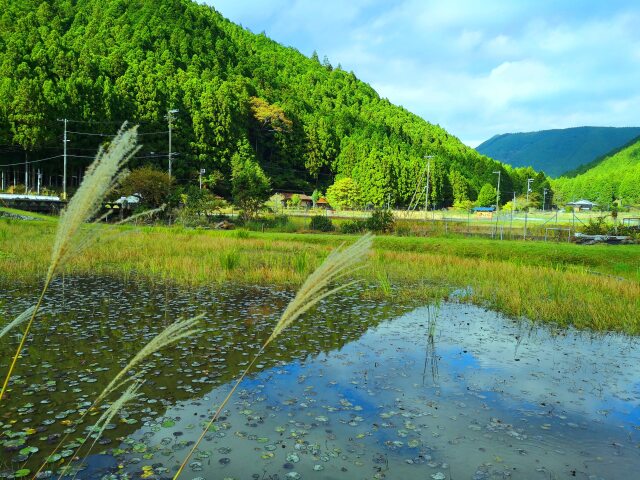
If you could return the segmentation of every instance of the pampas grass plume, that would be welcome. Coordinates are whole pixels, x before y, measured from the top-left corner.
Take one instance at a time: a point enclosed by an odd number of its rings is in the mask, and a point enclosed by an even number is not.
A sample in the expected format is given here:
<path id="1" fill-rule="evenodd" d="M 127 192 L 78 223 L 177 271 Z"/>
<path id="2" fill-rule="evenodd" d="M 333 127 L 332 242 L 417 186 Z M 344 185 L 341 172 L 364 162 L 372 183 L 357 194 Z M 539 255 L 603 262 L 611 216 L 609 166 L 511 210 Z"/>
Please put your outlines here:
<path id="1" fill-rule="evenodd" d="M 14 328 L 20 325 L 26 321 L 34 314 L 36 308 L 34 304 L 34 306 L 29 307 L 23 312 L 19 315 L 11 322 L 6 325 L 0 332 L 0 338 L 1 338 Z"/>
<path id="2" fill-rule="evenodd" d="M 372 245 L 373 235 L 369 233 L 364 236 L 347 248 L 342 245 L 334 250 L 325 260 L 307 279 L 301 287 L 294 298 L 288 305 L 267 341 L 265 347 L 283 331 L 304 313 L 324 298 L 350 286 L 353 282 L 341 285 L 332 289 L 327 289 L 330 283 L 356 270 L 356 265 L 360 263 L 370 250 Z"/>
<path id="3" fill-rule="evenodd" d="M 88 169 L 80 186 L 62 214 L 57 231 L 47 276 L 47 282 L 51 280 L 59 267 L 86 244 L 79 232 L 83 224 L 93 218 L 98 213 L 105 197 L 122 178 L 121 168 L 137 150 L 137 127 L 133 127 L 127 130 L 125 123 L 106 149 L 101 147 L 94 161 Z"/>
<path id="4" fill-rule="evenodd" d="M 175 322 L 166 328 L 139 351 L 129 362 L 111 381 L 93 404 L 97 405 L 107 396 L 121 385 L 121 382 L 126 373 L 141 363 L 149 356 L 161 349 L 184 338 L 189 337 L 199 332 L 199 330 L 192 328 L 205 316 L 202 314 L 192 318 Z"/>
<path id="5" fill-rule="evenodd" d="M 357 265 L 364 260 L 371 248 L 373 240 L 373 234 L 366 234 L 353 244 L 346 248 L 342 245 L 334 250 L 325 260 L 307 279 L 284 311 L 269 337 L 237 380 L 234 385 L 211 418 L 174 475 L 173 480 L 177 480 L 191 457 L 238 387 L 268 345 L 289 326 L 303 314 L 324 298 L 341 290 L 355 282 L 350 282 L 331 289 L 329 287 L 330 283 L 352 273 L 358 269 Z"/>

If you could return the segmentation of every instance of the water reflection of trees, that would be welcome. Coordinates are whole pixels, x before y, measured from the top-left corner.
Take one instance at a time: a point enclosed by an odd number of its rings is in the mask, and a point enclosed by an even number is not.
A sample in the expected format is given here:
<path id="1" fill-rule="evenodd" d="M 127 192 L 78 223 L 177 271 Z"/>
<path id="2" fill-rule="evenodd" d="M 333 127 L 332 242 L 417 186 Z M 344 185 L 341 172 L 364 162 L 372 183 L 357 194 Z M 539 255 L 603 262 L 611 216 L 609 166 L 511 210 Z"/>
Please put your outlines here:
<path id="1" fill-rule="evenodd" d="M 103 444 L 130 434 L 138 428 L 142 417 L 162 416 L 168 407 L 176 402 L 196 398 L 239 375 L 268 335 L 290 298 L 287 294 L 262 288 L 241 288 L 184 290 L 173 286 L 119 282 L 111 279 L 74 278 L 65 280 L 65 288 L 54 288 L 47 301 L 47 307 L 34 329 L 31 340 L 12 384 L 12 392 L 3 406 L 1 416 L 4 423 L 16 420 L 12 432 L 31 427 L 38 431 L 25 442 L 40 449 L 29 461 L 30 467 L 42 461 L 66 432 L 78 437 L 95 419 L 91 414 L 79 425 L 77 411 L 88 406 L 104 388 L 116 372 L 151 338 L 173 320 L 203 311 L 207 313 L 202 334 L 156 354 L 143 366 L 145 382 L 141 404 L 127 409 L 136 423 L 121 423 L 106 432 Z M 399 313 L 400 307 L 362 301 L 356 291 L 327 301 L 294 325 L 266 351 L 261 360 L 265 368 L 342 348 L 345 344 L 356 340 L 369 328 Z M 31 293 L 28 289 L 0 292 L 0 297 L 7 306 L 30 300 Z M 0 368 L 4 369 L 13 345 L 9 337 L 0 342 Z M 7 452 L 5 468 L 17 452 Z"/>

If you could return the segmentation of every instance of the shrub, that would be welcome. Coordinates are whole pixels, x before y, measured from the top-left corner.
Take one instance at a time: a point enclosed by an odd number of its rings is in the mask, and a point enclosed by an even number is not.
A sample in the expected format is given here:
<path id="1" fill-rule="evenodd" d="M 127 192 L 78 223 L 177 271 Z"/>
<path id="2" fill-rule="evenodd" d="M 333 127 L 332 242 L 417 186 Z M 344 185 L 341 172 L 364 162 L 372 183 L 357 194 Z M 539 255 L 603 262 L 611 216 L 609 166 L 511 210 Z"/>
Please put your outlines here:
<path id="1" fill-rule="evenodd" d="M 582 233 L 589 235 L 607 235 L 613 227 L 605 222 L 605 217 L 601 217 L 593 218 L 589 219 L 589 223 L 581 229 Z"/>
<path id="2" fill-rule="evenodd" d="M 341 233 L 349 234 L 353 234 L 360 233 L 366 230 L 366 221 L 360 220 L 351 220 L 347 221 L 340 225 L 340 229 Z"/>
<path id="3" fill-rule="evenodd" d="M 396 225 L 395 228 L 395 234 L 398 236 L 411 236 L 412 234 L 412 230 L 410 226 L 406 225 Z"/>
<path id="4" fill-rule="evenodd" d="M 309 228 L 312 230 L 327 232 L 334 231 L 335 229 L 332 221 L 329 217 L 323 216 L 315 216 L 311 218 Z"/>
<path id="5" fill-rule="evenodd" d="M 119 190 L 120 195 L 129 196 L 136 194 L 140 196 L 145 207 L 150 208 L 156 208 L 168 201 L 172 184 L 172 178 L 165 172 L 150 166 L 146 166 L 132 170 L 123 181 Z"/>
<path id="6" fill-rule="evenodd" d="M 373 212 L 370 218 L 365 221 L 365 228 L 373 232 L 383 232 L 387 233 L 393 230 L 395 221 L 392 212 L 389 210 L 378 210 Z"/>

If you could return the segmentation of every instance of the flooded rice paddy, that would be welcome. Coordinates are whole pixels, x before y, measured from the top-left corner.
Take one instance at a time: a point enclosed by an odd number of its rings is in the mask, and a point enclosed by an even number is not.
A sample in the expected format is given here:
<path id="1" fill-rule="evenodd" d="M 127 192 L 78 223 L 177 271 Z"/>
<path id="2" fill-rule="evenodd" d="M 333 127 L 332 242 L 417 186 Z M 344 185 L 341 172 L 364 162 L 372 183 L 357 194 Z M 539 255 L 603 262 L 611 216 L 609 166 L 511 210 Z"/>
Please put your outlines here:
<path id="1" fill-rule="evenodd" d="M 367 300 L 355 289 L 347 295 L 328 299 L 271 345 L 252 375 L 244 381 L 181 475 L 185 479 L 506 479 L 634 479 L 640 471 L 640 349 L 635 338 L 561 331 L 510 320 L 488 310 L 453 303 L 422 307 L 394 305 L 392 301 Z M 41 478 L 57 478 L 56 471 L 68 464 L 101 411 L 79 418 L 110 379 L 151 338 L 175 319 L 205 312 L 201 335 L 155 354 L 144 368 L 143 395 L 123 410 L 78 470 L 75 479 L 171 478 L 213 411 L 271 330 L 292 294 L 264 288 L 186 291 L 174 287 L 77 278 L 56 283 L 13 379 L 11 394 L 0 410 L 0 478 L 30 477 L 46 461 Z M 1 286 L 0 315 L 6 320 L 33 303 L 34 291 L 17 286 Z M 11 335 L 0 340 L 0 371 L 4 372 L 18 337 Z"/>

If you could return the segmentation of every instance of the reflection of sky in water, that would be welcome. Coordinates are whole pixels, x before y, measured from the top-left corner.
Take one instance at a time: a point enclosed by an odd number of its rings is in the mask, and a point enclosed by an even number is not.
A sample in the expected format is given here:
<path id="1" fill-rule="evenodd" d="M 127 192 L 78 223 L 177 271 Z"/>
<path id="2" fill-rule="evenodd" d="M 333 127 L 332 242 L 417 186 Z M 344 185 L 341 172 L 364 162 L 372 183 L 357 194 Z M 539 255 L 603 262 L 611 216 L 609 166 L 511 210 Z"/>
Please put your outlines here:
<path id="1" fill-rule="evenodd" d="M 345 295 L 330 300 L 271 344 L 259 372 L 245 381 L 230 403 L 218 430 L 208 434 L 202 448 L 209 456 L 195 459 L 201 468 L 190 468 L 182 478 L 267 478 L 277 474 L 281 480 L 294 471 L 306 478 L 429 478 L 440 473 L 447 478 L 524 478 L 635 478 L 640 470 L 640 357 L 637 340 L 622 337 L 553 332 L 504 319 L 494 313 L 463 305 L 443 305 L 437 323 L 435 347 L 439 376 L 433 381 L 427 347 L 427 311 L 423 307 L 389 322 L 393 306 Z M 130 408 L 134 423 L 116 423 L 100 453 L 121 453 L 116 460 L 137 478 L 143 465 L 154 466 L 155 478 L 168 478 L 208 414 L 207 409 L 222 399 L 231 386 L 227 383 L 249 360 L 258 343 L 265 338 L 291 295 L 268 289 L 218 292 L 178 291 L 132 284 L 122 291 L 119 284 L 68 279 L 65 296 L 57 288 L 45 311 L 56 314 L 55 330 L 39 322 L 19 373 L 27 395 L 10 399 L 4 418 L 18 418 L 13 430 L 27 425 L 46 426 L 47 436 L 62 432 L 73 415 L 56 415 L 92 397 L 135 350 L 171 320 L 204 309 L 208 316 L 202 335 L 153 356 L 144 398 Z M 0 290 L 1 311 L 25 306 L 30 296 L 22 291 Z M 44 454 L 50 445 L 37 433 L 28 440 Z M 95 456 L 95 468 L 114 464 L 112 456 Z M 104 289 L 121 292 L 117 299 L 104 298 Z M 3 451 L 13 461 L 20 453 Z M 292 453 L 300 456 L 298 463 L 287 459 Z M 46 386 L 49 379 L 56 379 L 56 388 Z M 95 478 L 85 472 L 77 478 Z M 71 341 L 78 351 L 68 351 Z"/>
<path id="2" fill-rule="evenodd" d="M 422 377 L 427 346 L 426 309 L 419 309 L 368 331 L 359 340 L 345 345 L 342 349 L 260 372 L 244 382 L 241 390 L 254 393 L 263 400 L 233 399 L 226 413 L 230 433 L 223 438 L 210 437 L 201 448 L 215 451 L 222 445 L 231 445 L 230 462 L 223 471 L 246 479 L 261 467 L 263 475 L 280 472 L 280 479 L 293 472 L 311 478 L 461 478 L 488 479 L 509 478 L 632 478 L 640 469 L 638 450 L 640 420 L 639 397 L 640 357 L 635 340 L 617 336 L 594 337 L 573 332 L 556 335 L 543 328 L 530 329 L 475 307 L 443 304 L 437 324 L 435 350 L 438 360 L 438 378 Z M 280 435 L 283 451 L 260 463 L 258 453 L 264 448 L 249 437 L 242 442 L 230 438 L 232 432 L 247 430 L 273 443 L 275 425 L 301 429 L 306 443 L 322 445 L 317 456 L 299 450 L 300 463 L 288 461 L 293 446 L 302 440 Z M 166 416 L 186 418 L 203 410 L 186 402 L 169 409 Z M 229 385 L 213 390 L 206 401 L 221 400 Z M 218 478 L 222 471 L 213 461 L 203 478 Z M 343 452 L 324 465 L 321 452 Z M 247 409 L 259 414 L 260 421 L 245 420 Z M 381 474 L 375 460 L 383 457 L 387 469 Z M 410 446 L 410 439 L 421 446 Z M 242 458 L 255 459 L 247 464 Z"/>

